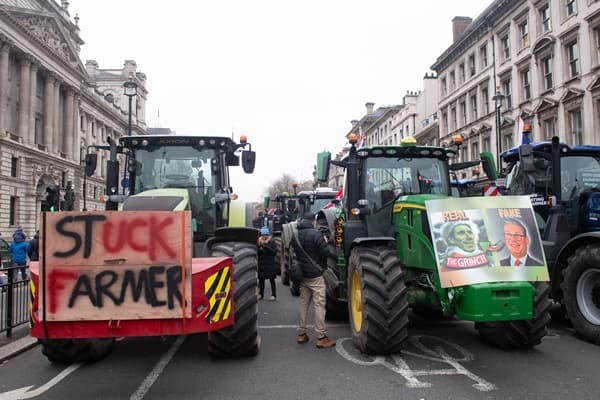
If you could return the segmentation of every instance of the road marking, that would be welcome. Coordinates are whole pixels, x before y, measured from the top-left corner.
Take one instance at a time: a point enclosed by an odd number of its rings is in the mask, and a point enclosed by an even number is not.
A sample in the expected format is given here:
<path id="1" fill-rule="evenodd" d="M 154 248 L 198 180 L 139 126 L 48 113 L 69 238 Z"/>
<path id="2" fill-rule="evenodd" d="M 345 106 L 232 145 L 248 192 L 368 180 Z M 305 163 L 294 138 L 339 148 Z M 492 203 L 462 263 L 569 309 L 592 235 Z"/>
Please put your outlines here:
<path id="1" fill-rule="evenodd" d="M 13 390 L 9 392 L 0 393 L 0 400 L 13 400 L 28 399 L 39 396 L 51 388 L 65 378 L 70 374 L 80 368 L 84 363 L 80 362 L 70 365 L 49 381 L 45 384 L 34 390 L 27 391 L 34 386 L 28 386 Z"/>
<path id="2" fill-rule="evenodd" d="M 336 350 L 341 357 L 355 364 L 366 366 L 383 366 L 402 376 L 406 381 L 407 388 L 422 388 L 433 387 L 432 383 L 419 381 L 418 376 L 449 375 L 463 375 L 475 382 L 472 386 L 479 391 L 488 391 L 497 390 L 496 386 L 468 370 L 460 362 L 473 361 L 474 355 L 456 343 L 449 342 L 441 338 L 422 335 L 416 335 L 409 338 L 409 343 L 423 354 L 404 350 L 400 353 L 387 356 L 371 356 L 360 354 L 358 358 L 351 354 L 344 346 L 344 342 L 351 341 L 351 338 L 342 338 L 337 340 Z M 445 363 L 452 367 L 446 369 L 412 370 L 402 355 L 407 355 L 431 361 Z M 450 347 L 462 356 L 459 358 L 451 357 L 441 345 Z M 437 341 L 440 345 L 435 345 L 431 349 L 422 340 Z"/>
<path id="3" fill-rule="evenodd" d="M 143 398 L 150 388 L 158 378 L 164 369 L 168 364 L 185 340 L 187 336 L 179 336 L 177 339 L 165 354 L 161 358 L 153 369 L 144 380 L 140 386 L 135 393 L 131 395 L 130 400 L 140 400 Z"/>
<path id="4" fill-rule="evenodd" d="M 297 329 L 299 325 L 259 325 L 258 328 L 261 329 Z M 332 328 L 349 327 L 349 324 L 327 324 L 327 328 Z M 314 328 L 314 325 L 307 325 L 307 329 L 310 328 Z"/>

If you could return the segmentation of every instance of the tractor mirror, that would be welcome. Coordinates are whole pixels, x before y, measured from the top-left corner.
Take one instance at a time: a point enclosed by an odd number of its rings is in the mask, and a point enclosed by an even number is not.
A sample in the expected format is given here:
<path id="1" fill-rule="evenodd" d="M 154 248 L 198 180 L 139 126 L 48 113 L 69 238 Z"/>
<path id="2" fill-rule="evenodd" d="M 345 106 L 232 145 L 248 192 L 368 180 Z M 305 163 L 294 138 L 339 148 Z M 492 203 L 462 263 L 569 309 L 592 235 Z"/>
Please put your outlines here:
<path id="1" fill-rule="evenodd" d="M 97 154 L 93 153 L 87 153 L 85 157 L 85 175 L 89 177 L 93 175 L 97 166 Z"/>
<path id="2" fill-rule="evenodd" d="M 255 157 L 255 152 L 253 151 L 247 150 L 242 152 L 242 167 L 245 173 L 251 173 L 254 171 L 256 158 Z"/>
<path id="3" fill-rule="evenodd" d="M 534 164 L 533 151 L 532 146 L 528 144 L 524 144 L 519 147 L 519 157 L 521 161 L 521 166 L 524 172 L 533 172 L 537 169 Z"/>
<path id="4" fill-rule="evenodd" d="M 329 166 L 331 158 L 331 153 L 326 151 L 317 154 L 317 159 L 316 176 L 317 180 L 321 182 L 325 182 L 328 180 L 329 172 Z"/>
<path id="5" fill-rule="evenodd" d="M 496 180 L 497 178 L 496 169 L 493 155 L 489 152 L 482 152 L 480 155 L 482 167 L 484 172 L 489 180 Z"/>

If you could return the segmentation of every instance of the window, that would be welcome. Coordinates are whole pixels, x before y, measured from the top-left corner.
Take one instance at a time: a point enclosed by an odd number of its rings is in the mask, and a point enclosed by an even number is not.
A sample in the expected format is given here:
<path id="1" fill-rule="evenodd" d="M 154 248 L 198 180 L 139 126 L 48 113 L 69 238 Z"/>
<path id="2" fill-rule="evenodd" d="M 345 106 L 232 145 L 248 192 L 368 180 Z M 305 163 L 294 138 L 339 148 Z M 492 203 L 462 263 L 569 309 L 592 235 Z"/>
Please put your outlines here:
<path id="1" fill-rule="evenodd" d="M 512 148 L 515 144 L 512 142 L 514 141 L 513 136 L 515 135 L 509 134 L 505 134 L 504 137 L 503 141 L 503 145 L 502 145 L 504 149 L 508 149 Z"/>
<path id="2" fill-rule="evenodd" d="M 17 177 L 18 159 L 17 157 L 12 157 L 11 160 L 11 177 Z"/>
<path id="3" fill-rule="evenodd" d="M 463 126 L 467 124 L 467 115 L 466 100 L 462 99 L 460 103 L 460 108 L 461 116 L 462 120 L 461 121 Z"/>
<path id="4" fill-rule="evenodd" d="M 502 37 L 500 41 L 502 52 L 502 61 L 507 61 L 510 57 L 510 50 L 509 35 L 507 34 Z"/>
<path id="5" fill-rule="evenodd" d="M 566 0 L 565 7 L 566 16 L 570 16 L 576 13 L 576 1 L 574 0 Z"/>
<path id="6" fill-rule="evenodd" d="M 581 113 L 580 109 L 575 109 L 568 112 L 571 145 L 579 145 L 583 144 L 583 139 L 582 124 Z"/>
<path id="7" fill-rule="evenodd" d="M 545 140 L 551 140 L 552 137 L 555 136 L 554 124 L 554 120 L 553 118 L 549 118 L 542 121 L 542 128 Z"/>
<path id="8" fill-rule="evenodd" d="M 600 27 L 594 29 L 595 44 L 596 52 L 596 65 L 600 64 Z"/>
<path id="9" fill-rule="evenodd" d="M 545 5 L 539 9 L 539 14 L 541 25 L 541 29 L 542 33 L 550 32 L 551 28 L 551 23 L 550 8 L 548 4 L 547 4 Z"/>
<path id="10" fill-rule="evenodd" d="M 42 136 L 43 118 L 41 114 L 37 113 L 36 113 L 34 125 L 34 140 L 36 144 L 42 144 L 43 142 Z"/>
<path id="11" fill-rule="evenodd" d="M 578 45 L 577 41 L 575 41 L 570 43 L 566 46 L 568 66 L 568 71 L 570 79 L 576 77 L 579 75 L 579 56 Z"/>
<path id="12" fill-rule="evenodd" d="M 450 90 L 452 90 L 456 88 L 456 81 L 455 72 L 453 71 L 451 72 L 450 73 Z"/>
<path id="13" fill-rule="evenodd" d="M 442 96 L 446 96 L 447 94 L 447 83 L 446 78 L 442 78 L 441 83 L 441 90 Z"/>
<path id="14" fill-rule="evenodd" d="M 480 48 L 480 57 L 482 69 L 488 66 L 487 46 L 487 44 L 486 44 L 481 47 Z"/>
<path id="15" fill-rule="evenodd" d="M 529 34 L 528 21 L 526 20 L 519 24 L 520 42 L 521 48 L 524 48 L 529 46 Z"/>
<path id="16" fill-rule="evenodd" d="M 474 53 L 470 55 L 468 61 L 469 59 L 469 65 L 470 77 L 472 77 L 476 74 L 475 55 Z"/>
<path id="17" fill-rule="evenodd" d="M 478 118 L 477 96 L 476 94 L 472 94 L 474 95 L 471 95 L 471 107 L 473 120 L 477 120 Z"/>
<path id="18" fill-rule="evenodd" d="M 457 129 L 457 115 L 456 108 L 454 107 L 452 108 L 451 109 L 451 116 L 452 124 L 451 128 L 452 130 Z"/>
<path id="19" fill-rule="evenodd" d="M 9 211 L 9 225 L 12 226 L 16 225 L 17 204 L 17 198 L 14 196 L 10 196 Z"/>
<path id="20" fill-rule="evenodd" d="M 460 83 L 464 83 L 466 80 L 465 68 L 465 64 L 463 63 L 462 63 L 459 65 Z"/>
<path id="21" fill-rule="evenodd" d="M 506 102 L 506 109 L 509 110 L 512 108 L 512 97 L 511 86 L 511 82 L 510 78 L 507 79 L 502 81 L 502 87 Z"/>
<path id="22" fill-rule="evenodd" d="M 448 120 L 448 116 L 447 112 L 444 112 L 442 115 L 442 121 L 443 133 L 446 134 L 449 132 Z"/>
<path id="23" fill-rule="evenodd" d="M 482 151 L 490 151 L 491 149 L 491 144 L 490 139 L 489 137 L 485 137 L 483 140 L 483 146 Z"/>
<path id="24" fill-rule="evenodd" d="M 479 157 L 479 146 L 478 142 L 473 142 L 471 148 L 471 159 L 474 160 L 478 159 Z"/>
<path id="25" fill-rule="evenodd" d="M 530 73 L 530 69 L 528 68 L 526 69 L 521 71 L 521 76 L 522 96 L 524 101 L 532 99 L 531 98 L 531 90 Z"/>
<path id="26" fill-rule="evenodd" d="M 552 64 L 552 57 L 550 56 L 543 59 L 542 62 L 543 84 L 543 86 L 544 90 L 548 90 L 553 88 Z"/>
<path id="27" fill-rule="evenodd" d="M 482 92 L 483 106 L 483 110 L 484 114 L 488 114 L 490 112 L 489 103 L 489 94 L 487 86 L 486 88 L 482 88 Z"/>

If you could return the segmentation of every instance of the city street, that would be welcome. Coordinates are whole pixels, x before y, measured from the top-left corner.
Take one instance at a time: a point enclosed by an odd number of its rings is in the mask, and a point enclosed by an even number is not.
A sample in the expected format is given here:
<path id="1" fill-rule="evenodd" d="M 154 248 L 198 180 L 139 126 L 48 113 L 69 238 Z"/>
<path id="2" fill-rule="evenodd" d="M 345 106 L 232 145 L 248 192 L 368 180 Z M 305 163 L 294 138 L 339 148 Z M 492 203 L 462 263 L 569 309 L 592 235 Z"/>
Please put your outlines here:
<path id="1" fill-rule="evenodd" d="M 549 334 L 539 346 L 529 351 L 504 351 L 489 347 L 480 341 L 471 323 L 457 321 L 453 319 L 430 321 L 412 316 L 406 348 L 402 354 L 389 357 L 372 357 L 357 353 L 349 338 L 351 330 L 346 322 L 328 323 L 329 335 L 339 342 L 334 349 L 316 349 L 313 331 L 307 344 L 300 345 L 295 342 L 295 319 L 297 298 L 291 296 L 288 288 L 278 283 L 279 297 L 276 302 L 259 301 L 261 348 L 258 357 L 238 359 L 214 359 L 207 354 L 206 334 L 186 337 L 124 339 L 117 342 L 112 354 L 93 364 L 54 365 L 48 362 L 37 346 L 0 364 L 0 399 L 166 399 L 342 399 L 355 400 L 368 398 L 379 399 L 599 399 L 600 383 L 596 377 L 600 348 L 577 339 L 568 326 L 553 322 Z"/>

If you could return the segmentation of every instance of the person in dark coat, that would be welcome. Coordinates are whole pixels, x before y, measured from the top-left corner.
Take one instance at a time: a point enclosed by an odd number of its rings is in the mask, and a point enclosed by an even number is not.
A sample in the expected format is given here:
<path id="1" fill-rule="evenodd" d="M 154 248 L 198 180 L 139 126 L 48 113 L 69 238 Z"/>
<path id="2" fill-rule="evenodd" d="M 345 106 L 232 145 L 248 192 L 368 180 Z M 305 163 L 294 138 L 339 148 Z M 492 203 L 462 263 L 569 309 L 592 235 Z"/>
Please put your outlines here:
<path id="1" fill-rule="evenodd" d="M 258 240 L 258 267 L 259 289 L 259 297 L 260 301 L 264 298 L 265 280 L 269 279 L 271 290 L 271 294 L 270 301 L 276 301 L 276 285 L 275 280 L 277 271 L 277 267 L 275 264 L 275 255 L 276 251 L 274 243 L 270 235 L 270 230 L 266 227 L 261 227 L 261 234 Z"/>
<path id="2" fill-rule="evenodd" d="M 313 227 L 314 215 L 309 210 L 297 226 L 298 243 L 294 243 L 295 248 L 299 245 L 303 249 L 296 249 L 297 262 L 301 266 L 303 278 L 300 284 L 300 299 L 298 311 L 298 330 L 297 343 L 308 343 L 307 327 L 306 323 L 309 306 L 312 300 L 314 306 L 315 331 L 317 339 L 316 347 L 321 348 L 328 348 L 336 346 L 336 342 L 328 338 L 325 322 L 326 304 L 326 284 L 324 279 L 322 266 L 326 266 L 327 256 L 335 256 L 331 252 L 323 234 Z"/>
<path id="3" fill-rule="evenodd" d="M 36 231 L 35 235 L 29 243 L 27 253 L 30 260 L 31 261 L 38 261 L 39 259 L 39 231 Z"/>

